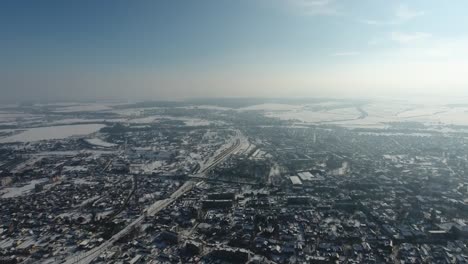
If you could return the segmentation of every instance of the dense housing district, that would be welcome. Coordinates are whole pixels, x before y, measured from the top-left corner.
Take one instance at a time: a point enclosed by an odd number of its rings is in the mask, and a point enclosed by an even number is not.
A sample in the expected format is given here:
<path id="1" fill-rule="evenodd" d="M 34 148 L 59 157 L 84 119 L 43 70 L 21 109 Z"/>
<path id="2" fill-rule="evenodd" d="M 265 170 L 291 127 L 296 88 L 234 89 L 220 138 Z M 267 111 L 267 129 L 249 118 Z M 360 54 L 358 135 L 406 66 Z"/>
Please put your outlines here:
<path id="1" fill-rule="evenodd" d="M 312 263 L 468 263 L 468 157 L 467 134 L 462 127 L 451 126 L 442 131 L 418 122 L 387 122 L 385 128 L 345 126 L 327 122 L 304 122 L 276 117 L 262 110 L 231 105 L 227 107 L 160 102 L 108 106 L 92 110 L 77 106 L 35 105 L 10 106 L 2 110 L 10 119 L 0 122 L 0 263 Z M 369 119 L 365 104 L 337 102 L 337 109 L 351 108 L 359 114 L 352 121 Z M 330 105 L 316 104 L 316 111 L 330 111 Z M 283 108 L 277 115 L 285 115 Z"/>

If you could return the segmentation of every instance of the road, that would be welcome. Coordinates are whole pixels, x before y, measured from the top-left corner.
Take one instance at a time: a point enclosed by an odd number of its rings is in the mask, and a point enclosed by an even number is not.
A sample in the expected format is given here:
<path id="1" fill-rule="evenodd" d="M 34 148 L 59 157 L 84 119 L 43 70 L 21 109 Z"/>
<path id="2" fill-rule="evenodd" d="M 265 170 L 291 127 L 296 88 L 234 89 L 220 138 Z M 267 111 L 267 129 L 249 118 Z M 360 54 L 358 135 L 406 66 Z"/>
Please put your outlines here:
<path id="1" fill-rule="evenodd" d="M 207 171 L 208 172 L 217 165 L 224 160 L 231 154 L 237 151 L 241 146 L 240 141 L 241 135 L 239 131 L 237 131 L 235 136 L 233 140 L 234 140 L 233 144 L 228 148 L 223 150 L 223 151 L 211 160 L 207 161 L 201 168 L 199 173 L 193 176 L 200 177 L 206 176 Z"/>
<path id="2" fill-rule="evenodd" d="M 119 232 L 103 243 L 99 246 L 86 252 L 76 255 L 70 257 L 61 263 L 68 264 L 86 264 L 90 263 L 104 252 L 116 242 L 127 234 L 136 227 L 142 224 L 143 220 L 145 219 L 145 215 L 153 216 L 168 206 L 183 195 L 191 190 L 195 186 L 203 182 L 196 183 L 195 181 L 190 180 L 186 182 L 168 198 L 162 200 L 158 200 L 146 209 L 145 209 L 143 214 L 136 219 Z M 205 163 L 201 172 L 196 175 L 202 177 L 210 170 L 240 148 L 240 132 L 237 132 L 234 144 L 233 144 L 215 157 Z"/>

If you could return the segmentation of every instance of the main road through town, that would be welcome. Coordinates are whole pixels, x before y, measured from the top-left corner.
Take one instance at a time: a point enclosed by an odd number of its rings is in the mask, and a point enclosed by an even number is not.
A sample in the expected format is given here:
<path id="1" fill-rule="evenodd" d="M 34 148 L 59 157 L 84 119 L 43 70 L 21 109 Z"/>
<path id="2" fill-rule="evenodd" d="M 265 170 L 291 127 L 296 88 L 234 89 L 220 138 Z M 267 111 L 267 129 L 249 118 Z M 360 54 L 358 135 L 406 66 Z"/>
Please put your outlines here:
<path id="1" fill-rule="evenodd" d="M 153 216 L 168 206 L 183 195 L 191 190 L 195 185 L 203 183 L 190 180 L 186 182 L 169 197 L 163 200 L 158 200 L 144 210 L 143 214 L 130 223 L 123 229 L 108 240 L 102 243 L 101 245 L 86 252 L 74 255 L 63 261 L 64 264 L 86 264 L 90 263 L 104 252 L 117 241 L 135 228 L 141 225 L 146 216 Z M 205 177 L 207 172 L 226 159 L 230 155 L 238 150 L 241 146 L 240 141 L 241 135 L 238 130 L 229 147 L 223 150 L 217 155 L 211 159 L 208 160 L 201 168 L 198 174 L 196 175 L 198 179 Z"/>

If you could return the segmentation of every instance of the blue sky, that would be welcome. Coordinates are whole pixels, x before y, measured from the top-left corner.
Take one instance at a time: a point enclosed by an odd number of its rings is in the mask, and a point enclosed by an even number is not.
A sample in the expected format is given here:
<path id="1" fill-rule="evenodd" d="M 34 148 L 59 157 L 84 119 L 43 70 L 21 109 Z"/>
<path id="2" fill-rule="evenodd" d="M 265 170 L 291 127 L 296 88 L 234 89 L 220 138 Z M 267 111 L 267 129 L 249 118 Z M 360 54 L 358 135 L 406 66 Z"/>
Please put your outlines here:
<path id="1" fill-rule="evenodd" d="M 17 0 L 0 2 L 0 85 L 4 100 L 33 99 L 150 99 L 219 96 L 385 96 L 466 94 L 468 82 L 468 19 L 466 13 L 468 2 L 461 0 L 446 1 L 426 0 L 400 1 L 384 0 L 343 1 L 337 0 L 215 0 L 185 1 L 181 0 L 129 1 L 114 0 L 50 1 Z"/>

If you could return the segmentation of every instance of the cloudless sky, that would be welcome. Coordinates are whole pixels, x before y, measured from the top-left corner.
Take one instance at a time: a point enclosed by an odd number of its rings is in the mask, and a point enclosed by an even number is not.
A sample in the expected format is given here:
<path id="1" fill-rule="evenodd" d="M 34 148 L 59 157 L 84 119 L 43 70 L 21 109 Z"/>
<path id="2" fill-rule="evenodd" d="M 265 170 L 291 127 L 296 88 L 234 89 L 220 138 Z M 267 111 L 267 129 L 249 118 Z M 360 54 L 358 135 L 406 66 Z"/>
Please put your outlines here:
<path id="1" fill-rule="evenodd" d="M 336 1 L 332 0 L 143 0 L 139 1 L 105 0 L 57 1 L 47 0 L 8 0 L 0 2 L 0 88 L 2 101 L 41 99 L 127 99 L 131 100 L 221 96 L 308 96 L 352 96 L 467 95 L 468 91 L 468 21 L 466 14 L 468 3 L 464 0 L 442 1 L 434 0 L 395 1 L 391 0 Z"/>

